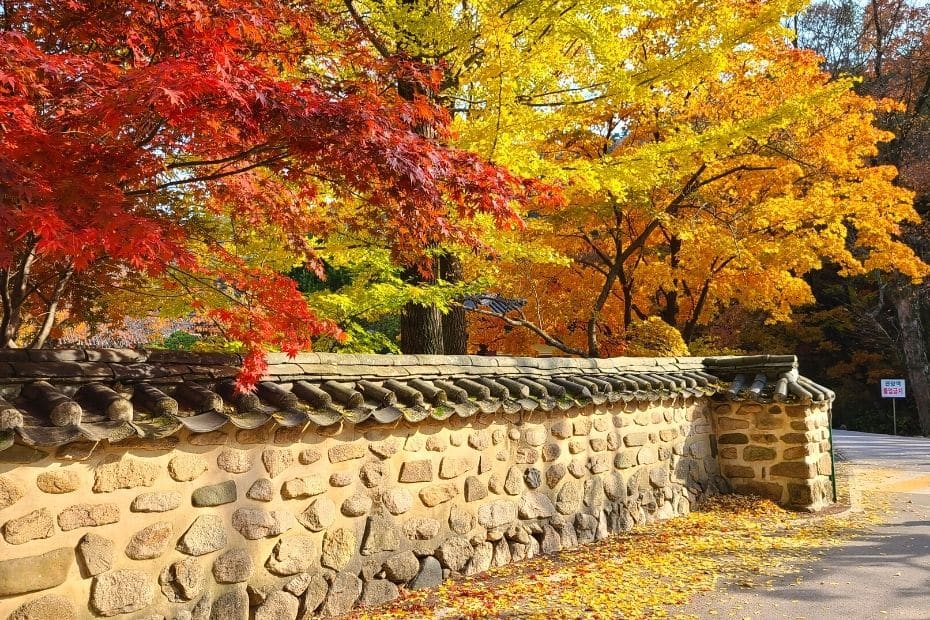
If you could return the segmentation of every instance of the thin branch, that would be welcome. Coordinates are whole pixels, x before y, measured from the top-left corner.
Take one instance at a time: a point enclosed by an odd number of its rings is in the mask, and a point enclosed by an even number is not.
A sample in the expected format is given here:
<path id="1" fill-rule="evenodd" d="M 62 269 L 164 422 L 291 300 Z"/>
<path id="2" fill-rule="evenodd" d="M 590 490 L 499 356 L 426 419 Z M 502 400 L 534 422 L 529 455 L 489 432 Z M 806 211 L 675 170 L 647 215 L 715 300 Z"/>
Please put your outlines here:
<path id="1" fill-rule="evenodd" d="M 588 357 L 584 351 L 575 348 L 550 335 L 540 327 L 533 323 L 524 319 L 516 319 L 502 314 L 487 310 L 476 309 L 467 309 L 475 313 L 496 318 L 508 325 L 512 327 L 518 327 L 528 329 L 541 338 L 547 344 L 571 355 L 582 357 Z"/>

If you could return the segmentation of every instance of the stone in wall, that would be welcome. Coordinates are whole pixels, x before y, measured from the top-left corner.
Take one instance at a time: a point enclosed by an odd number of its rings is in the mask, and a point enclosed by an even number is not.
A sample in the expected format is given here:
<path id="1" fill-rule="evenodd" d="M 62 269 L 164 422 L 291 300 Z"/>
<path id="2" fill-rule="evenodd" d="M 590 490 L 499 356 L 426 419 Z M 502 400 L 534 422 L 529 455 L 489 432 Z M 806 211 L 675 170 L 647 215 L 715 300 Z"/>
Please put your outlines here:
<path id="1" fill-rule="evenodd" d="M 145 560 L 157 558 L 164 554 L 171 547 L 172 537 L 172 525 L 167 522 L 156 522 L 135 533 L 131 538 L 125 549 L 126 556 L 134 560 Z"/>
<path id="2" fill-rule="evenodd" d="M 423 504 L 430 508 L 446 502 L 450 501 L 460 493 L 457 487 L 454 483 L 447 483 L 428 486 L 419 492 L 419 496 Z"/>
<path id="3" fill-rule="evenodd" d="M 361 493 L 356 493 L 344 500 L 341 509 L 342 514 L 348 517 L 358 517 L 367 514 L 371 509 L 373 502 L 371 498 Z"/>
<path id="4" fill-rule="evenodd" d="M 255 610 L 254 620 L 294 620 L 297 616 L 300 602 L 297 597 L 285 591 L 278 590 L 271 593 L 259 607 Z"/>
<path id="5" fill-rule="evenodd" d="M 307 529 L 314 532 L 319 532 L 329 527 L 335 520 L 337 516 L 337 512 L 335 504 L 332 500 L 325 496 L 319 498 L 314 501 L 301 513 L 297 516 L 297 520 Z"/>
<path id="6" fill-rule="evenodd" d="M 349 611 L 355 604 L 361 594 L 362 588 L 362 581 L 355 575 L 349 573 L 339 572 L 332 580 L 329 591 L 320 610 L 321 616 L 328 617 L 341 615 Z"/>
<path id="7" fill-rule="evenodd" d="M 111 616 L 129 613 L 143 609 L 152 603 L 154 596 L 154 589 L 149 576 L 144 572 L 140 570 L 123 569 L 109 572 L 94 577 L 91 588 L 90 603 L 91 608 L 98 614 L 102 616 Z"/>
<path id="8" fill-rule="evenodd" d="M 432 460 L 423 460 L 405 461 L 401 466 L 399 482 L 406 483 L 428 482 L 433 480 Z"/>
<path id="9" fill-rule="evenodd" d="M 213 507 L 232 503 L 237 500 L 237 487 L 235 481 L 229 480 L 221 483 L 205 486 L 194 490 L 191 495 L 191 502 L 194 507 Z"/>
<path id="10" fill-rule="evenodd" d="M 40 473 L 36 479 L 36 486 L 43 492 L 51 494 L 62 494 L 76 491 L 80 486 L 80 479 L 77 473 L 70 469 L 59 469 Z"/>
<path id="11" fill-rule="evenodd" d="M 301 499 L 323 494 L 328 490 L 328 485 L 324 477 L 318 474 L 287 480 L 283 485 L 281 491 L 282 498 L 287 499 Z"/>
<path id="12" fill-rule="evenodd" d="M 366 446 L 361 442 L 349 442 L 329 448 L 328 455 L 330 462 L 334 464 L 356 459 L 360 459 L 364 457 L 366 453 Z"/>
<path id="13" fill-rule="evenodd" d="M 412 508 L 413 502 L 413 497 L 407 489 L 400 487 L 396 487 L 384 492 L 381 496 L 381 501 L 385 508 L 393 515 L 398 515 L 406 513 Z"/>
<path id="14" fill-rule="evenodd" d="M 21 605 L 9 616 L 8 620 L 72 620 L 76 617 L 74 605 L 66 598 L 60 595 L 50 594 L 30 601 Z"/>
<path id="15" fill-rule="evenodd" d="M 313 567 L 317 560 L 316 554 L 317 544 L 315 537 L 304 534 L 298 534 L 283 537 L 279 540 L 273 549 L 266 563 L 266 567 L 271 573 L 281 576 L 288 576 L 308 571 Z"/>
<path id="16" fill-rule="evenodd" d="M 191 481 L 197 478 L 207 470 L 207 464 L 202 457 L 196 455 L 186 454 L 178 454 L 171 459 L 168 464 L 168 470 L 169 474 L 173 480 L 181 482 Z"/>
<path id="17" fill-rule="evenodd" d="M 400 546 L 400 541 L 396 525 L 392 519 L 382 516 L 372 516 L 367 519 L 364 535 L 362 541 L 360 553 L 365 556 L 372 555 L 384 552 L 397 550 Z"/>
<path id="18" fill-rule="evenodd" d="M 83 568 L 84 576 L 94 576 L 112 569 L 115 549 L 114 542 L 91 531 L 82 537 L 77 546 L 77 556 Z"/>
<path id="19" fill-rule="evenodd" d="M 420 564 L 418 559 L 412 551 L 406 551 L 390 557 L 384 561 L 383 569 L 387 578 L 398 584 L 404 584 L 416 577 L 420 569 Z"/>
<path id="20" fill-rule="evenodd" d="M 366 488 L 375 488 L 381 486 L 387 479 L 389 475 L 389 471 L 388 467 L 385 463 L 378 461 L 370 461 L 361 466 L 359 473 L 359 479 Z"/>
<path id="21" fill-rule="evenodd" d="M 4 509 L 14 504 L 24 496 L 24 490 L 15 482 L 9 478 L 4 476 L 0 476 L 0 510 Z"/>
<path id="22" fill-rule="evenodd" d="M 266 471 L 271 478 L 274 478 L 288 468 L 293 464 L 293 455 L 290 449 L 279 449 L 270 448 L 263 450 L 261 458 Z"/>
<path id="23" fill-rule="evenodd" d="M 193 600 L 203 593 L 206 583 L 206 578 L 202 567 L 195 558 L 185 558 L 168 565 L 160 574 L 158 580 L 162 593 L 171 602 L 185 602 Z"/>
<path id="24" fill-rule="evenodd" d="M 269 502 L 274 499 L 274 486 L 271 480 L 264 478 L 253 482 L 246 494 L 247 497 L 256 501 Z"/>
<path id="25" fill-rule="evenodd" d="M 54 535 L 55 531 L 52 515 L 47 508 L 41 508 L 20 517 L 9 520 L 3 525 L 3 537 L 5 541 L 16 546 L 33 540 L 49 538 Z"/>
<path id="26" fill-rule="evenodd" d="M 181 494 L 176 491 L 154 491 L 138 495 L 131 503 L 130 508 L 131 512 L 164 512 L 174 510 L 178 508 L 182 500 Z"/>
<path id="27" fill-rule="evenodd" d="M 104 463 L 96 467 L 93 491 L 99 493 L 106 493 L 121 489 L 129 489 L 143 486 L 152 487 L 160 469 L 154 464 L 131 458 L 126 458 L 120 460 Z"/>
<path id="28" fill-rule="evenodd" d="M 73 548 L 62 547 L 39 555 L 0 560 L 0 597 L 21 594 L 48 589 L 63 584 L 75 559 Z"/>
<path id="29" fill-rule="evenodd" d="M 291 513 L 282 511 L 267 511 L 249 508 L 239 508 L 232 515 L 232 526 L 244 537 L 250 540 L 254 540 L 279 535 L 289 530 L 294 526 L 296 519 Z"/>
<path id="30" fill-rule="evenodd" d="M 189 528 L 181 537 L 176 546 L 177 550 L 183 553 L 194 556 L 201 556 L 224 548 L 227 544 L 226 530 L 223 520 L 219 515 L 209 514 L 202 514 L 197 517 Z"/>
<path id="31" fill-rule="evenodd" d="M 217 465 L 220 469 L 229 473 L 245 473 L 251 470 L 254 464 L 254 457 L 251 451 L 229 448 L 222 451 L 217 458 Z"/>
<path id="32" fill-rule="evenodd" d="M 347 566 L 354 556 L 356 552 L 357 540 L 355 536 L 350 530 L 343 528 L 339 528 L 332 530 L 328 530 L 324 533 L 322 547 L 322 552 L 320 560 L 323 566 L 338 571 L 342 570 Z"/>
<path id="33" fill-rule="evenodd" d="M 59 513 L 57 520 L 61 531 L 68 531 L 83 527 L 96 527 L 117 522 L 120 518 L 119 506 L 114 503 L 105 503 L 101 504 L 78 504 L 70 507 Z"/>
<path id="34" fill-rule="evenodd" d="M 238 548 L 226 551 L 218 557 L 214 563 L 212 570 L 215 580 L 219 583 L 224 584 L 245 582 L 249 580 L 253 572 L 253 563 L 251 555 L 244 549 Z"/>
<path id="35" fill-rule="evenodd" d="M 330 475 L 329 482 L 330 486 L 335 487 L 345 487 L 351 485 L 355 478 L 355 472 L 349 471 L 345 471 L 343 472 L 335 472 Z"/>

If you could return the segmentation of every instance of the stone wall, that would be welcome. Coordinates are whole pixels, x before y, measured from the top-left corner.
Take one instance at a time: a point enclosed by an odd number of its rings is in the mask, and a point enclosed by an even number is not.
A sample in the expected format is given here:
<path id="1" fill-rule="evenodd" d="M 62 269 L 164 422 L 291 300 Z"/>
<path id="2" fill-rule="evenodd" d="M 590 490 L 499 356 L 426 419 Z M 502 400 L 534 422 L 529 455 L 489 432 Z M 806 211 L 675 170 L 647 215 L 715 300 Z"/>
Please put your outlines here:
<path id="1" fill-rule="evenodd" d="M 749 401 L 727 401 L 716 403 L 713 408 L 722 474 L 729 480 L 735 492 L 759 495 L 795 509 L 817 512 L 832 501 L 831 477 L 833 473 L 830 440 L 830 403 L 796 404 L 760 403 Z"/>
<path id="2" fill-rule="evenodd" d="M 479 573 L 485 569 L 602 538 L 640 523 L 687 514 L 694 504 L 728 484 L 720 475 L 715 445 L 719 440 L 724 471 L 738 487 L 762 491 L 791 501 L 804 498 L 788 477 L 803 479 L 813 495 L 821 491 L 822 412 L 788 407 L 778 413 L 749 405 L 717 404 L 716 422 L 708 415 L 708 398 L 679 395 L 660 400 L 592 404 L 563 411 L 483 414 L 440 422 L 340 425 L 330 427 L 231 429 L 124 442 L 122 447 L 77 442 L 46 452 L 18 444 L 0 453 L 0 618 L 82 618 L 128 614 L 135 618 L 299 618 L 341 614 L 356 604 L 374 605 L 398 596 L 398 587 L 432 587 L 451 575 Z M 773 415 L 782 422 L 768 430 Z"/>

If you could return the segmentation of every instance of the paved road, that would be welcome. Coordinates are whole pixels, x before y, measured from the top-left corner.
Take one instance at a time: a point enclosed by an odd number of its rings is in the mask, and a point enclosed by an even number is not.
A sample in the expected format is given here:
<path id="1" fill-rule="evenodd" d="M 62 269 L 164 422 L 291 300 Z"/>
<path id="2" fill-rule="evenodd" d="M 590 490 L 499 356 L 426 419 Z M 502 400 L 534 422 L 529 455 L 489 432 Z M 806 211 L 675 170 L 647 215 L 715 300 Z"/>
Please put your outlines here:
<path id="1" fill-rule="evenodd" d="M 857 539 L 840 547 L 825 550 L 820 560 L 802 568 L 800 573 L 785 576 L 774 581 L 770 589 L 745 589 L 734 583 L 722 583 L 719 590 L 700 597 L 691 604 L 675 611 L 690 613 L 702 618 L 770 620 L 793 619 L 820 620 L 848 620 L 893 618 L 912 620 L 930 620 L 930 439 L 894 437 L 853 432 L 836 431 L 835 444 L 839 452 L 859 470 L 883 470 L 885 474 L 871 479 L 884 481 L 879 488 L 889 493 L 893 508 L 885 524 L 876 527 Z"/>

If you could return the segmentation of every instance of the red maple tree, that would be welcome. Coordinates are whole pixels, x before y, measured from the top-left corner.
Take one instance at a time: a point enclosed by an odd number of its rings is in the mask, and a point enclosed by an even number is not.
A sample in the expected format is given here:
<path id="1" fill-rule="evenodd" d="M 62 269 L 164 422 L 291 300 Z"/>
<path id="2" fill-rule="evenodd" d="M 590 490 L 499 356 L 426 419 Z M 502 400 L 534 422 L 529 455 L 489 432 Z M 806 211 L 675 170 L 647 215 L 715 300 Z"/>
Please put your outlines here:
<path id="1" fill-rule="evenodd" d="M 449 117 L 424 97 L 400 98 L 396 84 L 416 82 L 428 94 L 439 72 L 399 57 L 382 58 L 370 52 L 352 20 L 307 3 L 272 0 L 6 0 L 0 12 L 0 347 L 44 345 L 61 304 L 77 305 L 87 291 L 122 282 L 134 274 L 200 281 L 226 293 L 229 303 L 203 309 L 249 350 L 240 385 L 249 386 L 262 374 L 266 347 L 292 352 L 308 347 L 313 336 L 337 331 L 334 325 L 318 320 L 290 280 L 266 268 L 252 266 L 223 247 L 223 238 L 199 223 L 203 213 L 257 229 L 275 229 L 290 250 L 312 261 L 307 239 L 338 224 L 379 233 L 389 242 L 397 258 L 409 264 L 425 247 L 450 240 L 478 247 L 481 243 L 463 222 L 477 213 L 490 213 L 502 224 L 517 221 L 511 202 L 527 200 L 533 185 L 469 153 L 445 146 Z M 356 201 L 358 215 L 348 222 L 332 222 L 326 205 L 341 199 Z M 29 343 L 18 342 L 27 317 L 36 324 Z"/>

